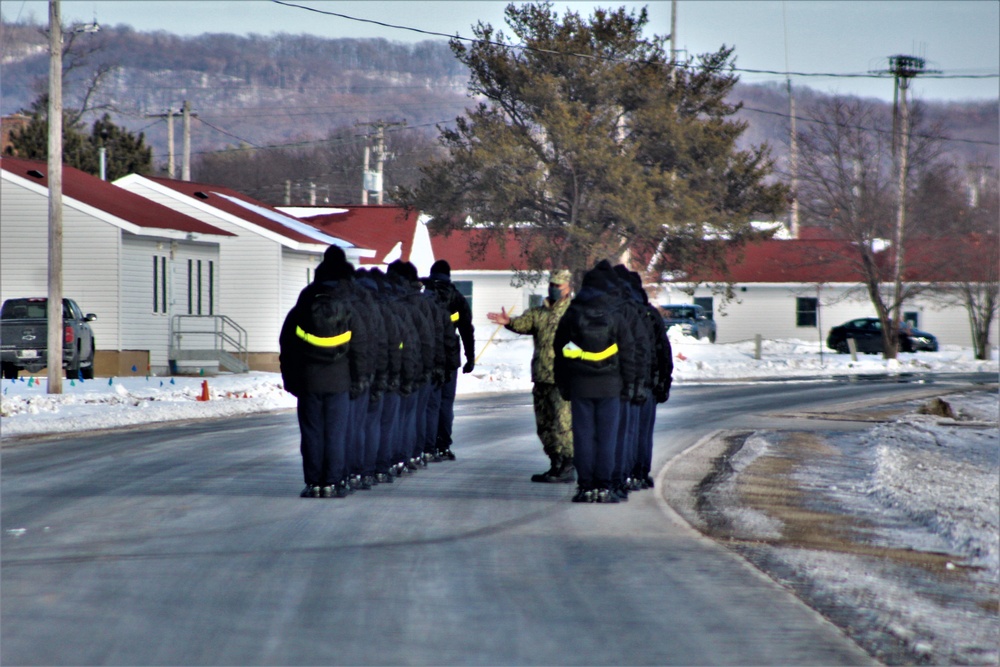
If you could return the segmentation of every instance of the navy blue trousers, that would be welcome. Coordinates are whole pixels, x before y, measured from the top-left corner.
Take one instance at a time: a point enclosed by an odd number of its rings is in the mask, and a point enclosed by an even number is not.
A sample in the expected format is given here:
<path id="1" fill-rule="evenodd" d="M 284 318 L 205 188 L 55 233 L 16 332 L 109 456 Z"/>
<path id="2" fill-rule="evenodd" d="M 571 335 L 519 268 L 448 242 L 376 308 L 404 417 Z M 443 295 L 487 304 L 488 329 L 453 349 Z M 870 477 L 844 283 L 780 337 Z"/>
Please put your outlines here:
<path id="1" fill-rule="evenodd" d="M 365 390 L 358 398 L 350 400 L 350 420 L 347 459 L 348 457 L 348 474 L 353 475 L 358 475 L 362 473 L 365 456 L 366 421 L 369 398 L 369 391 Z"/>
<path id="2" fill-rule="evenodd" d="M 580 488 L 584 489 L 609 488 L 614 464 L 621 405 L 621 401 L 618 396 L 606 398 L 571 398 L 571 407 L 574 454 L 574 462 Z"/>
<path id="3" fill-rule="evenodd" d="M 427 412 L 433 388 L 431 383 L 429 382 L 420 386 L 417 395 L 416 411 L 414 416 L 415 424 L 415 437 L 410 455 L 411 458 L 417 458 L 423 453 L 427 427 Z"/>
<path id="4" fill-rule="evenodd" d="M 630 475 L 637 457 L 639 422 L 638 424 L 639 407 L 626 400 L 622 400 L 620 404 L 620 413 L 616 446 L 615 461 L 612 476 L 613 483 L 617 484 L 622 483 Z"/>
<path id="5" fill-rule="evenodd" d="M 301 436 L 300 450 L 303 460 L 304 483 L 315 486 L 331 485 L 343 481 L 347 474 L 346 463 L 346 451 L 350 405 L 347 391 L 333 394 L 316 394 L 308 393 L 298 397 L 297 412 Z"/>
<path id="6" fill-rule="evenodd" d="M 453 443 L 452 439 L 454 416 L 454 406 L 457 389 L 458 369 L 450 373 L 449 377 L 441 389 L 441 402 L 436 433 L 435 449 L 439 451 L 449 449 Z"/>
<path id="7" fill-rule="evenodd" d="M 642 479 L 650 474 L 651 469 L 653 446 L 653 435 L 654 431 L 657 405 L 650 390 L 646 402 L 640 406 L 638 442 L 637 460 L 633 472 L 634 477 Z"/>
<path id="8" fill-rule="evenodd" d="M 416 436 L 416 414 L 418 394 L 418 389 L 401 398 L 401 402 L 395 450 L 397 454 L 396 462 L 404 462 L 411 458 Z"/>
<path id="9" fill-rule="evenodd" d="M 376 458 L 376 473 L 388 473 L 391 466 L 397 462 L 395 448 L 399 426 L 400 404 L 400 396 L 396 393 L 386 393 L 382 400 L 382 408 L 380 418 L 379 446 Z"/>
<path id="10" fill-rule="evenodd" d="M 424 414 L 425 424 L 423 434 L 422 452 L 433 453 L 438 449 L 436 444 L 442 399 L 442 387 L 438 386 L 429 385 L 430 389 Z"/>
<path id="11" fill-rule="evenodd" d="M 374 401 L 369 399 L 365 420 L 364 454 L 362 476 L 373 476 L 375 473 L 381 438 L 381 420 L 384 402 L 384 397 Z"/>

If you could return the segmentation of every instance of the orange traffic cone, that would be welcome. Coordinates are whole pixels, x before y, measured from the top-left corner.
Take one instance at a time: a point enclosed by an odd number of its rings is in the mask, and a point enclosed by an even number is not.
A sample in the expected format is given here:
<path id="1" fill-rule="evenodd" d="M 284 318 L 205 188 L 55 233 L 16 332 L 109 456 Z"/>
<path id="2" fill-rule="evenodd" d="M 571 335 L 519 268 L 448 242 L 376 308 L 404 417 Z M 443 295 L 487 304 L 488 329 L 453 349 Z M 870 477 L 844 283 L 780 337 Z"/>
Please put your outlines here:
<path id="1" fill-rule="evenodd" d="M 210 399 L 209 389 L 207 380 L 202 381 L 202 391 L 200 397 L 196 400 L 201 401 L 209 401 Z"/>

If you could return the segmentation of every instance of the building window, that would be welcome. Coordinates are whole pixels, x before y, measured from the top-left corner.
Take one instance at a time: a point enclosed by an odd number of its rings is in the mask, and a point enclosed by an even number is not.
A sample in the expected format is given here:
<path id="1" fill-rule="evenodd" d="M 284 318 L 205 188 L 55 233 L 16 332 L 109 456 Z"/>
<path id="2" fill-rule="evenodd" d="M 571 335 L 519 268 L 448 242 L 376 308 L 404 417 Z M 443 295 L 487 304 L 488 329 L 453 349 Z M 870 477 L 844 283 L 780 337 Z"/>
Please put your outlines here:
<path id="1" fill-rule="evenodd" d="M 167 313 L 167 258 L 164 256 L 157 256 L 153 255 L 153 313 Z"/>
<path id="2" fill-rule="evenodd" d="M 714 320 L 714 298 L 710 296 L 708 297 L 693 297 L 694 305 L 701 306 L 704 310 L 707 317 Z"/>
<path id="3" fill-rule="evenodd" d="M 193 260 L 188 258 L 187 263 L 187 314 L 194 314 L 193 281 Z"/>
<path id="4" fill-rule="evenodd" d="M 152 292 L 153 300 L 153 313 L 159 312 L 159 259 L 157 256 L 153 256 L 153 288 Z"/>
<path id="5" fill-rule="evenodd" d="M 208 261 L 208 315 L 214 315 L 214 261 Z"/>
<path id="6" fill-rule="evenodd" d="M 465 297 L 471 310 L 473 305 L 473 281 L 464 281 L 460 280 L 452 282 L 460 294 Z"/>
<path id="7" fill-rule="evenodd" d="M 198 315 L 203 315 L 202 300 L 203 289 L 202 280 L 202 260 L 197 260 L 197 311 Z"/>
<path id="8" fill-rule="evenodd" d="M 546 296 L 539 294 L 530 294 L 528 298 L 528 308 L 534 308 L 542 305 Z"/>
<path id="9" fill-rule="evenodd" d="M 915 311 L 908 312 L 904 311 L 903 316 L 903 320 L 907 323 L 913 328 L 919 328 L 919 313 Z"/>
<path id="10" fill-rule="evenodd" d="M 796 326 L 801 327 L 817 327 L 817 321 L 818 299 L 813 297 L 798 297 L 796 300 Z"/>

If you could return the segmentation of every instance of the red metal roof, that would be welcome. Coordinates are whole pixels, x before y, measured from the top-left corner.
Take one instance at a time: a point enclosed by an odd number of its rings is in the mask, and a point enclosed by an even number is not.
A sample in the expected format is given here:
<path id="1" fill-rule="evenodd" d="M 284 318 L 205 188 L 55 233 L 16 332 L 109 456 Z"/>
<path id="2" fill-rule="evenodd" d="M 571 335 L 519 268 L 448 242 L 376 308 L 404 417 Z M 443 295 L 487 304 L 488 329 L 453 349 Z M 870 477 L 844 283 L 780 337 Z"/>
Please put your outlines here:
<path id="1" fill-rule="evenodd" d="M 772 240 L 747 245 L 742 252 L 742 258 L 734 252 L 728 264 L 729 276 L 734 282 L 749 283 L 826 283 L 859 282 L 862 277 L 855 260 L 857 253 L 847 244 L 841 241 L 826 239 L 798 239 L 794 240 Z M 703 279 L 721 279 L 721 276 L 698 276 Z"/>
<path id="2" fill-rule="evenodd" d="M 449 235 L 430 236 L 435 258 L 448 260 L 452 270 L 485 271 L 501 271 L 526 270 L 525 258 L 521 254 L 521 245 L 512 231 L 507 231 L 505 247 L 501 249 L 500 244 L 494 239 L 490 239 L 481 256 L 476 251 L 482 248 L 486 233 L 477 229 L 452 231 Z"/>
<path id="3" fill-rule="evenodd" d="M 343 213 L 333 213 L 301 218 L 326 234 L 342 239 L 360 247 L 375 250 L 375 257 L 363 258 L 363 264 L 381 264 L 386 256 L 397 244 L 401 243 L 401 259 L 409 261 L 419 215 L 416 211 L 408 210 L 403 207 L 390 205 L 375 205 L 373 206 L 347 206 L 337 207 L 348 209 Z"/>
<path id="4" fill-rule="evenodd" d="M 773 240 L 747 245 L 740 254 L 733 250 L 728 265 L 729 279 L 737 283 L 853 283 L 863 281 L 859 254 L 853 244 L 842 240 L 814 237 L 809 239 Z M 997 239 L 996 235 L 969 235 L 964 237 L 952 236 L 930 239 L 910 239 L 904 247 L 904 280 L 911 282 L 958 281 L 986 280 L 987 269 L 995 263 Z M 891 271 L 895 256 L 891 247 L 875 256 L 886 277 Z M 691 277 L 705 281 L 724 280 L 724 276 L 711 272 Z"/>
<path id="5" fill-rule="evenodd" d="M 157 229 L 166 229 L 190 233 L 232 236 L 232 234 L 145 198 L 127 191 L 122 188 L 67 165 L 63 165 L 62 176 L 63 195 L 108 213 L 139 227 Z M 3 156 L 0 160 L 0 169 L 48 188 L 48 167 L 47 162 Z"/>
<path id="6" fill-rule="evenodd" d="M 252 206 L 266 209 L 276 215 L 295 220 L 300 220 L 282 212 L 267 204 L 253 199 L 243 194 L 223 186 L 171 179 L 162 177 L 146 177 L 150 180 L 175 191 L 188 196 L 241 219 L 296 242 L 325 245 L 324 241 L 318 240 L 284 225 L 264 215 L 257 213 L 226 198 L 230 197 L 246 202 Z"/>

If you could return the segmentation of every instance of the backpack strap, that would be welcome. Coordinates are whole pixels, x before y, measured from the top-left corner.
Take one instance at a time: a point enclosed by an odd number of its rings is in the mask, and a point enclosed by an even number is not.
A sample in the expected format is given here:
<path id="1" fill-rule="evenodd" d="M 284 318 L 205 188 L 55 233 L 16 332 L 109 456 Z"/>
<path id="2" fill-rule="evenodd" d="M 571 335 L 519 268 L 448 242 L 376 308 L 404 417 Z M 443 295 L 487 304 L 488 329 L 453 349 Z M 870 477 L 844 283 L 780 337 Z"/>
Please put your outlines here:
<path id="1" fill-rule="evenodd" d="M 588 361 L 597 362 L 602 361 L 618 353 L 618 347 L 617 343 L 612 343 L 612 345 L 602 351 L 594 352 L 589 352 L 584 350 L 571 341 L 563 347 L 562 352 L 563 356 L 568 359 L 578 359 L 584 361 Z"/>
<path id="2" fill-rule="evenodd" d="M 296 335 L 307 343 L 317 347 L 328 348 L 338 347 L 349 342 L 353 333 L 349 330 L 341 334 L 331 337 L 323 337 L 314 335 L 307 332 L 300 326 L 296 326 Z"/>

